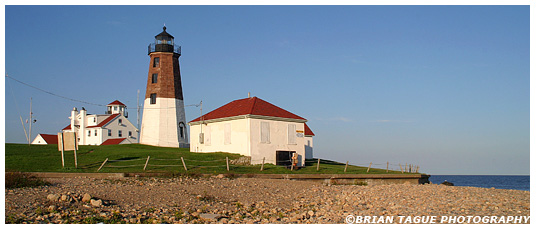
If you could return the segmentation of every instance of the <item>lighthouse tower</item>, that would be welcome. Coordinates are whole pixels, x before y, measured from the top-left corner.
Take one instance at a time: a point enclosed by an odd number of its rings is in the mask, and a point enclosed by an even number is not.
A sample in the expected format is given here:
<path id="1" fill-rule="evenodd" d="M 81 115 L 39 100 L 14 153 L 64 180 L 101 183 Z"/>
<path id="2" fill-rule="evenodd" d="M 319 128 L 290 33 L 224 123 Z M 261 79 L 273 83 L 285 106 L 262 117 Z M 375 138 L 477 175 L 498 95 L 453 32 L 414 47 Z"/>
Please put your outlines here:
<path id="1" fill-rule="evenodd" d="M 148 54 L 150 58 L 146 93 L 144 102 L 142 123 L 140 137 L 140 143 L 150 145 L 168 147 L 188 147 L 189 145 L 186 124 L 183 97 L 179 64 L 179 58 L 181 55 L 181 47 L 174 44 L 174 37 L 166 32 L 166 28 L 164 25 L 163 32 L 155 36 L 155 42 L 150 44 L 148 48 Z"/>

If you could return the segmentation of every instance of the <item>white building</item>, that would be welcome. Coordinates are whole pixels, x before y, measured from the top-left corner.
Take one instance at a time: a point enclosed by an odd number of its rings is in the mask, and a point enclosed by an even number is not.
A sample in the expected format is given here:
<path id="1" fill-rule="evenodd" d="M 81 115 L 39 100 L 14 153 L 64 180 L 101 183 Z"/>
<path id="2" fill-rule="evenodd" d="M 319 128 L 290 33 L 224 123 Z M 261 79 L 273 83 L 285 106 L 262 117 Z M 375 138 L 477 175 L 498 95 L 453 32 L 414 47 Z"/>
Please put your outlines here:
<path id="1" fill-rule="evenodd" d="M 298 166 L 303 166 L 306 158 L 312 158 L 312 132 L 306 124 L 307 120 L 256 97 L 252 97 L 233 101 L 196 119 L 189 122 L 191 135 L 190 146 L 190 152 L 222 152 L 237 153 L 246 156 L 251 156 L 251 164 L 260 164 L 265 158 L 265 162 L 279 165 L 289 165 L 291 157 L 294 153 L 298 155 Z"/>
<path id="2" fill-rule="evenodd" d="M 138 143 L 138 131 L 134 125 L 127 119 L 128 115 L 126 111 L 126 105 L 125 105 L 117 100 L 107 105 L 107 113 L 102 115 L 88 114 L 84 108 L 79 112 L 75 107 L 71 113 L 71 117 L 69 117 L 71 124 L 66 127 L 61 131 L 66 132 L 77 132 L 78 145 L 100 145 L 115 144 Z"/>

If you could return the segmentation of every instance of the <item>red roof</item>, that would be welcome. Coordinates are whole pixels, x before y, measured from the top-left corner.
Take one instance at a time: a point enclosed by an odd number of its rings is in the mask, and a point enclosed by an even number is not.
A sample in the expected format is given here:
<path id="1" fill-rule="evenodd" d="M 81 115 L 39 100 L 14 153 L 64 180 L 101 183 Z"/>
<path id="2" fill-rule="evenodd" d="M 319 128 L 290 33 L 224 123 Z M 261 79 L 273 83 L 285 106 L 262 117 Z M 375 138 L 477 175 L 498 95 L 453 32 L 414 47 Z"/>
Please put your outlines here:
<path id="1" fill-rule="evenodd" d="M 102 127 L 114 119 L 121 114 L 113 114 L 111 115 L 110 115 L 104 120 L 97 125 L 93 126 L 89 126 L 85 128 L 91 128 Z M 71 125 L 69 125 L 63 129 L 61 130 L 69 130 L 71 129 Z"/>
<path id="2" fill-rule="evenodd" d="M 107 105 L 117 105 L 126 106 L 126 105 L 117 100 L 114 101 Z"/>
<path id="3" fill-rule="evenodd" d="M 58 144 L 58 136 L 53 134 L 39 134 L 45 141 L 48 144 Z"/>
<path id="4" fill-rule="evenodd" d="M 117 145 L 119 144 L 127 138 L 117 138 L 115 139 L 109 139 L 103 142 L 101 145 Z"/>
<path id="5" fill-rule="evenodd" d="M 304 127 L 305 131 L 304 129 L 304 135 L 307 136 L 315 136 L 311 129 L 310 129 L 306 123 L 305 122 Z"/>
<path id="6" fill-rule="evenodd" d="M 241 99 L 233 101 L 191 121 L 189 122 L 193 122 L 200 121 L 202 117 L 204 121 L 205 120 L 209 120 L 221 118 L 237 116 L 242 115 L 259 115 L 272 117 L 289 118 L 293 119 L 306 120 L 306 119 L 296 115 L 272 104 L 261 99 L 256 97 L 252 97 L 250 98 Z"/>

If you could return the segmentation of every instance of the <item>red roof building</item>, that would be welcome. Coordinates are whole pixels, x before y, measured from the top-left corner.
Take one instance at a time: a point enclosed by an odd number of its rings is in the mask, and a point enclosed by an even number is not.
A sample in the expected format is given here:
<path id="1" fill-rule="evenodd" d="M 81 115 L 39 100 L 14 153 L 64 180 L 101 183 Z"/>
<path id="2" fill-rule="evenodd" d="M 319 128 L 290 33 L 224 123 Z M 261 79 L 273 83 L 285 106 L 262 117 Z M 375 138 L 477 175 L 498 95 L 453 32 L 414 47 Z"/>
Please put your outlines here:
<path id="1" fill-rule="evenodd" d="M 314 133 L 306 124 L 306 119 L 254 96 L 230 102 L 189 122 L 191 135 L 190 152 L 223 152 L 236 153 L 251 157 L 251 164 L 267 163 L 287 165 L 292 163 L 291 159 L 295 156 L 296 166 L 303 166 L 306 158 L 312 158 L 312 140 Z"/>
<path id="2" fill-rule="evenodd" d="M 138 130 L 127 118 L 126 105 L 117 100 L 107 105 L 107 109 L 106 114 L 96 115 L 98 114 L 87 114 L 87 110 L 83 109 L 79 112 L 76 108 L 71 111 L 71 123 L 61 130 L 64 132 L 77 132 L 78 145 L 101 145 L 106 143 L 106 145 L 113 144 L 138 143 Z"/>
<path id="3" fill-rule="evenodd" d="M 255 97 L 241 99 L 233 101 L 191 121 L 189 122 L 196 122 L 201 120 L 201 119 L 205 121 L 215 119 L 232 117 L 244 115 L 256 115 L 260 116 L 273 117 L 293 119 L 306 121 L 306 119 L 281 108 L 263 100 L 259 98 Z"/>
<path id="4" fill-rule="evenodd" d="M 38 134 L 32 143 L 33 144 L 44 144 L 42 145 L 49 144 L 58 144 L 58 136 L 53 134 Z"/>

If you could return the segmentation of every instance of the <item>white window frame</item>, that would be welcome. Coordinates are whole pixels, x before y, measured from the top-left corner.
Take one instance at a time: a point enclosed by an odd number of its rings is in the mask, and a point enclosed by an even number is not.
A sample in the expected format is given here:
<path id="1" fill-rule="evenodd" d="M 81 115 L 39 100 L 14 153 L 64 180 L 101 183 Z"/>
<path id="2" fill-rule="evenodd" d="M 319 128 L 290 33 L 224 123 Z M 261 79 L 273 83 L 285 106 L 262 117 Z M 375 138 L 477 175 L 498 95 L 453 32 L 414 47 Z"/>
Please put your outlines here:
<path id="1" fill-rule="evenodd" d="M 270 142 L 270 123 L 268 122 L 261 121 L 260 126 L 260 143 L 264 143 L 269 144 Z"/>
<path id="2" fill-rule="evenodd" d="M 231 127 L 231 123 L 227 123 L 225 124 L 224 125 L 224 144 L 228 145 L 231 144 L 231 136 L 232 132 Z"/>

